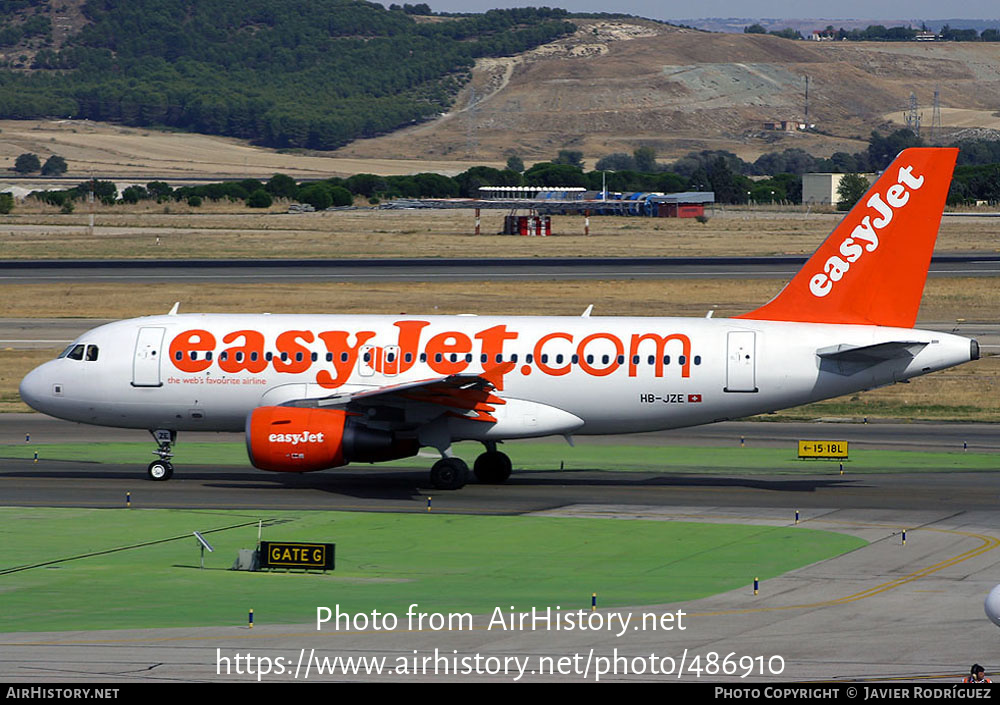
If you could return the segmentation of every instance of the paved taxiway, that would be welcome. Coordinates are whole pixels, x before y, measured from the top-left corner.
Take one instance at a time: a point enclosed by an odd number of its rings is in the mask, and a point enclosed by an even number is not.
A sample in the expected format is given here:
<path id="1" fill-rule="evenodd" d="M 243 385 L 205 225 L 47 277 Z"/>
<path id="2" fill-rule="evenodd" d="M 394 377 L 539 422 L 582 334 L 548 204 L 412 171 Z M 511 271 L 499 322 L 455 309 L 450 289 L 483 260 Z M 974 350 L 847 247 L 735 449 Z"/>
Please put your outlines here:
<path id="1" fill-rule="evenodd" d="M 499 258 L 490 260 L 445 258 L 300 260 L 288 259 L 192 260 L 0 260 L 0 283 L 33 282 L 233 282 L 441 281 L 666 278 L 791 278 L 808 258 L 796 256 L 768 257 L 576 258 Z M 933 258 L 928 276 L 994 277 L 1000 275 L 1000 255 L 939 255 Z"/>
<path id="2" fill-rule="evenodd" d="M 502 487 L 471 485 L 456 493 L 432 492 L 423 470 L 354 470 L 287 476 L 240 467 L 179 467 L 170 483 L 144 481 L 142 468 L 88 463 L 0 460 L 0 496 L 7 505 L 120 507 L 125 490 L 131 490 L 133 506 L 328 509 L 426 512 L 426 495 L 433 494 L 435 512 L 588 516 L 616 519 L 684 520 L 788 526 L 798 508 L 804 527 L 846 532 L 871 542 L 865 548 L 763 582 L 761 594 L 753 597 L 748 573 L 746 588 L 679 605 L 665 595 L 661 606 L 631 610 L 636 614 L 685 610 L 686 631 L 631 630 L 626 633 L 486 630 L 490 615 L 478 616 L 473 631 L 317 632 L 313 624 L 245 626 L 54 633 L 0 634 L 0 679 L 20 681 L 253 680 L 254 676 L 216 675 L 216 656 L 254 655 L 289 659 L 289 673 L 264 680 L 289 680 L 300 655 L 386 657 L 390 659 L 445 655 L 530 659 L 523 680 L 538 680 L 542 657 L 577 659 L 580 672 L 590 658 L 589 681 L 601 656 L 624 655 L 632 667 L 653 654 L 661 666 L 710 653 L 784 658 L 781 674 L 756 673 L 746 680 L 892 679 L 955 683 L 974 660 L 996 669 L 991 659 L 999 632 L 983 615 L 982 600 L 1000 577 L 1000 475 L 989 473 L 842 476 L 813 469 L 795 475 L 672 475 L 668 473 L 520 472 Z M 736 444 L 742 434 L 750 445 L 787 444 L 800 437 L 844 438 L 869 447 L 929 448 L 956 447 L 963 439 L 985 451 L 1000 451 L 1000 430 L 993 425 L 730 423 L 670 433 L 583 440 L 571 453 L 586 453 L 586 442 L 611 442 Z M 90 428 L 25 414 L 0 416 L 0 443 L 23 442 L 26 429 L 38 443 L 81 440 L 146 440 L 145 432 Z M 437 680 L 444 675 L 336 675 L 335 680 Z M 332 591 L 320 590 L 313 605 L 304 605 L 304 623 L 318 606 L 336 604 Z M 647 673 L 604 675 L 601 680 L 678 678 Z M 584 680 L 577 672 L 544 676 L 545 680 Z M 462 677 L 510 681 L 517 674 Z M 234 435 L 212 434 L 197 439 L 234 440 Z M 506 447 L 516 460 L 517 443 Z M 905 547 L 898 531 L 909 530 Z"/>
<path id="3" fill-rule="evenodd" d="M 600 443 L 620 445 L 673 445 L 736 446 L 742 436 L 750 447 L 793 447 L 797 440 L 848 440 L 855 446 L 886 449 L 943 451 L 957 450 L 966 442 L 970 451 L 1000 451 L 1000 425 L 984 423 L 944 423 L 922 422 L 899 423 L 873 422 L 869 424 L 834 420 L 825 422 L 787 422 L 731 421 L 677 430 L 607 436 L 577 436 L 578 444 Z M 142 430 L 99 427 L 59 420 L 37 413 L 0 413 L 0 444 L 22 443 L 27 432 L 34 443 L 110 442 L 147 442 L 154 446 L 148 433 Z M 239 441 L 240 434 L 183 432 L 179 442 Z M 536 440 L 510 441 L 510 447 Z M 540 442 L 552 442 L 551 437 Z"/>

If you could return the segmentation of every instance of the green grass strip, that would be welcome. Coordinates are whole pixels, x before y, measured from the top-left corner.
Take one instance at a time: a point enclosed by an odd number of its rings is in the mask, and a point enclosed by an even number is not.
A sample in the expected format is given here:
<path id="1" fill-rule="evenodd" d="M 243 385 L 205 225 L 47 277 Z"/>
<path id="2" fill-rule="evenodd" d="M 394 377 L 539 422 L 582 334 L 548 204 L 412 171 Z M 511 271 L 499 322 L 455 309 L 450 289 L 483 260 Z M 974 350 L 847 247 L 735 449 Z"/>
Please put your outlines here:
<path id="1" fill-rule="evenodd" d="M 560 443 L 508 443 L 501 448 L 512 457 L 515 470 L 567 470 L 637 471 L 683 473 L 815 473 L 839 472 L 839 461 L 799 460 L 795 448 L 721 447 L 587 445 L 582 441 L 576 448 Z M 947 471 L 992 471 L 1000 468 L 1000 454 L 964 452 L 960 449 L 938 452 L 852 449 L 844 470 L 851 473 L 938 472 Z M 0 458 L 31 459 L 37 450 L 40 460 L 61 460 L 133 465 L 144 467 L 153 459 L 151 443 L 77 443 L 73 444 L 22 444 L 0 445 Z M 243 442 L 181 443 L 175 445 L 174 465 L 207 465 L 250 466 Z M 456 452 L 471 465 L 483 447 L 477 443 L 456 443 Z M 417 457 L 386 464 L 403 467 L 431 467 L 434 457 Z"/>
<path id="2" fill-rule="evenodd" d="M 252 607 L 257 624 L 314 622 L 318 605 L 353 612 L 390 612 L 402 616 L 413 602 L 424 612 L 490 613 L 495 607 L 523 609 L 561 606 L 566 609 L 588 608 L 594 591 L 602 607 L 686 601 L 749 585 L 755 576 L 764 581 L 787 571 L 856 549 L 866 543 L 854 537 L 803 528 L 604 519 L 329 512 L 281 512 L 0 508 L 0 570 L 126 546 L 134 547 L 0 576 L 0 632 L 226 625 L 243 625 Z M 205 555 L 205 570 L 199 569 L 199 550 L 195 539 L 153 543 L 159 539 L 239 524 L 257 518 L 289 521 L 264 529 L 264 539 L 336 542 L 337 569 L 330 573 L 249 573 L 228 570 L 240 549 L 256 546 L 256 525 L 208 534 L 216 552 Z"/>

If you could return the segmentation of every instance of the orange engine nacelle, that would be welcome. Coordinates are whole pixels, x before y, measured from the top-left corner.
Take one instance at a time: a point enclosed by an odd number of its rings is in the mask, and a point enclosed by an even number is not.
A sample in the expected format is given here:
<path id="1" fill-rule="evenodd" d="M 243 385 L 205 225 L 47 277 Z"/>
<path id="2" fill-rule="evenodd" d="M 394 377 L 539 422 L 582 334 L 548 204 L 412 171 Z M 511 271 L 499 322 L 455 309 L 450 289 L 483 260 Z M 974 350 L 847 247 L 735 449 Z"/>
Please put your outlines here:
<path id="1" fill-rule="evenodd" d="M 246 440 L 249 458 L 254 466 L 263 470 L 291 472 L 306 472 L 342 466 L 352 462 L 378 462 L 413 456 L 420 450 L 416 439 L 399 439 L 393 432 L 370 428 L 359 422 L 356 415 L 340 410 L 288 407 L 258 407 L 248 417 L 246 427 Z"/>

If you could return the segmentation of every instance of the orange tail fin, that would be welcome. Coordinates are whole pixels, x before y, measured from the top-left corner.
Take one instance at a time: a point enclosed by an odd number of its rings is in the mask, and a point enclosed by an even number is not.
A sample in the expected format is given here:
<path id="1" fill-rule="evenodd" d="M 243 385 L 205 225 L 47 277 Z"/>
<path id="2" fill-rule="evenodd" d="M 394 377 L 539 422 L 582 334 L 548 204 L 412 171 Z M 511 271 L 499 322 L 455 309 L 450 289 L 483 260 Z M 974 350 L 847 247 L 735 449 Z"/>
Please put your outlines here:
<path id="1" fill-rule="evenodd" d="M 914 327 L 958 151 L 954 148 L 912 148 L 903 151 L 840 223 L 804 266 L 774 299 L 754 311 L 735 317 L 745 319 Z"/>

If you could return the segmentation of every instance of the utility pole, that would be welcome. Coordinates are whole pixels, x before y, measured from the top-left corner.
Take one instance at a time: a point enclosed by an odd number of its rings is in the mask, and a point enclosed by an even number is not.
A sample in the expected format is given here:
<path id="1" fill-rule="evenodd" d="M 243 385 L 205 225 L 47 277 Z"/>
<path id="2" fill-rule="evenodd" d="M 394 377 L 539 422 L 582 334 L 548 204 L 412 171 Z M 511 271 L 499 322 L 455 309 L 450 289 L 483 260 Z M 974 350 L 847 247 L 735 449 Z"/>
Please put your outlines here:
<path id="1" fill-rule="evenodd" d="M 807 74 L 805 77 L 805 101 L 804 122 L 808 130 L 809 124 L 809 84 L 810 78 Z"/>
<path id="2" fill-rule="evenodd" d="M 909 108 L 904 114 L 904 118 L 907 129 L 910 129 L 918 138 L 920 135 L 920 128 L 921 116 L 918 112 L 918 108 L 917 99 L 915 93 L 911 92 Z"/>
<path id="3" fill-rule="evenodd" d="M 942 127 L 941 123 L 940 100 L 940 92 L 937 87 L 934 92 L 931 131 L 930 138 L 931 144 L 936 144 L 941 137 L 941 131 Z"/>
<path id="4" fill-rule="evenodd" d="M 94 216 L 96 183 L 96 178 L 92 176 L 91 181 L 91 188 L 88 194 L 89 212 L 89 218 L 88 235 L 92 238 L 94 234 L 95 214 Z"/>

